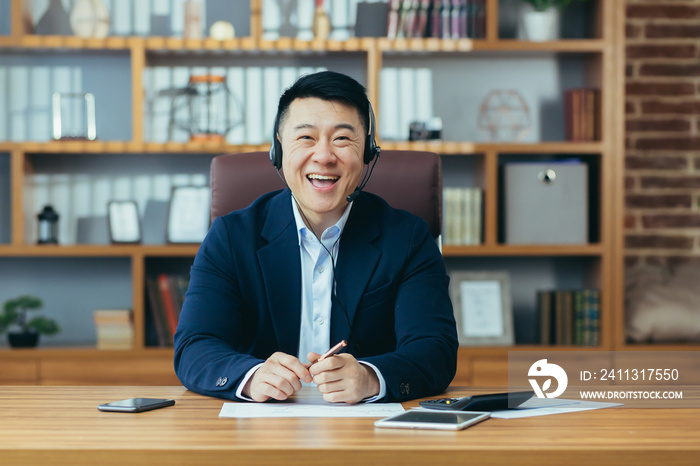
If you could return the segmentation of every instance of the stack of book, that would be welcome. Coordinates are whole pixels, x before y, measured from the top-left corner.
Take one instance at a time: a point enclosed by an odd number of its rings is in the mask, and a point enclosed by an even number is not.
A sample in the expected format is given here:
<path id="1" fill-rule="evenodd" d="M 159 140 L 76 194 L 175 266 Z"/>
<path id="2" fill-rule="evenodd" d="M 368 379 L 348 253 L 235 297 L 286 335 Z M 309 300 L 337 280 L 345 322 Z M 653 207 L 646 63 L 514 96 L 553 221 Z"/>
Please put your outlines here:
<path id="1" fill-rule="evenodd" d="M 565 345 L 598 346 L 600 341 L 600 291 L 596 289 L 582 289 L 580 290 L 543 290 L 537 292 L 537 299 L 540 343 L 544 345 Z"/>
<path id="2" fill-rule="evenodd" d="M 485 38 L 485 0 L 390 0 L 390 9 L 388 17 L 387 35 L 389 39 L 406 38 L 420 38 L 429 37 L 447 39 L 472 38 Z"/>
<path id="3" fill-rule="evenodd" d="M 478 188 L 445 188 L 443 192 L 443 242 L 447 245 L 476 245 L 481 244 L 482 216 L 482 190 Z"/>
<path id="4" fill-rule="evenodd" d="M 95 310 L 93 314 L 97 337 L 97 348 L 107 350 L 128 350 L 133 348 L 134 338 L 134 331 L 131 310 L 109 309 L 107 310 Z"/>
<path id="5" fill-rule="evenodd" d="M 569 141 L 597 141 L 600 137 L 599 119 L 600 95 L 599 90 L 588 88 L 579 88 L 577 89 L 570 89 L 565 92 L 564 104 L 565 122 L 565 138 Z"/>
<path id="6" fill-rule="evenodd" d="M 189 281 L 188 277 L 161 273 L 154 277 L 147 277 L 146 286 L 149 299 L 151 320 L 154 328 L 151 332 L 155 334 L 155 344 L 160 347 L 173 347 L 173 340 Z"/>

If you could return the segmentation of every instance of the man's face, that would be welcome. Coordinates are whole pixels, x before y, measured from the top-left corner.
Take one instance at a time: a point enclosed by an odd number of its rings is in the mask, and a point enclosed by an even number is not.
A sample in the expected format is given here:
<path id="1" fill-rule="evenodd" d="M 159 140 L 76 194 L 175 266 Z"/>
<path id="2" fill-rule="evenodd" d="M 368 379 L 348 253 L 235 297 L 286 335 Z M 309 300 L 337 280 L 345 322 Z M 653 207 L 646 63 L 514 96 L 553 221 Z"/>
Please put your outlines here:
<path id="1" fill-rule="evenodd" d="M 283 151 L 282 166 L 287 183 L 306 217 L 314 229 L 319 228 L 318 234 L 336 222 L 342 215 L 347 205 L 346 196 L 353 192 L 358 184 L 362 173 L 364 145 L 366 136 L 358 113 L 355 108 L 336 101 L 328 101 L 317 98 L 298 98 L 290 104 L 286 117 L 282 123 L 279 134 Z"/>

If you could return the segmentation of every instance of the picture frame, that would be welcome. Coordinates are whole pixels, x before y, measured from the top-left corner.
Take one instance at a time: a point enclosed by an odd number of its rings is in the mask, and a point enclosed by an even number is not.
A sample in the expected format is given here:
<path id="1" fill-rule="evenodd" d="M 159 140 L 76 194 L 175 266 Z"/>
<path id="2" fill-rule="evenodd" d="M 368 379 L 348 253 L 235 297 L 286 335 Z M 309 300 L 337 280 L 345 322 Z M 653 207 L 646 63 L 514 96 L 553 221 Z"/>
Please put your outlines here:
<path id="1" fill-rule="evenodd" d="M 210 188 L 206 186 L 179 186 L 172 189 L 168 211 L 167 228 L 167 243 L 175 243 L 194 244 L 201 243 L 210 228 Z"/>
<path id="2" fill-rule="evenodd" d="M 134 201 L 110 201 L 107 208 L 108 214 L 108 226 L 110 242 L 120 244 L 133 244 L 141 242 L 141 226 L 139 216 L 137 203 Z"/>
<path id="3" fill-rule="evenodd" d="M 450 294 L 452 300 L 460 345 L 484 345 L 505 346 L 514 344 L 513 314 L 509 274 L 501 271 L 483 272 L 460 271 L 451 273 Z"/>

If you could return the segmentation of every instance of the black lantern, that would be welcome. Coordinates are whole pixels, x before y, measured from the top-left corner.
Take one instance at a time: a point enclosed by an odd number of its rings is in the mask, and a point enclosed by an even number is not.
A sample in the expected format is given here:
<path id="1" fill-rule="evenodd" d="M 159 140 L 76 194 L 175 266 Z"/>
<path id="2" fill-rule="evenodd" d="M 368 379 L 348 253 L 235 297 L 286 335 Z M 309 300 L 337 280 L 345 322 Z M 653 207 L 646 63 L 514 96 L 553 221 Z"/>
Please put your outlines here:
<path id="1" fill-rule="evenodd" d="M 46 205 L 41 212 L 37 215 L 38 219 L 38 244 L 58 244 L 57 229 L 59 216 L 51 205 Z"/>

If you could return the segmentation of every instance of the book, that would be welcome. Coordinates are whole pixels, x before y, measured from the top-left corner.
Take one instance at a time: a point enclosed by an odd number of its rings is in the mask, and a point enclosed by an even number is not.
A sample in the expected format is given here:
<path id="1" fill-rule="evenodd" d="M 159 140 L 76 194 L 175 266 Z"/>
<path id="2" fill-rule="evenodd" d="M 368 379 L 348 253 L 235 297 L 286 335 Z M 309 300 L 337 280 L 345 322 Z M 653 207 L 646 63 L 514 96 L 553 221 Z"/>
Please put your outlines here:
<path id="1" fill-rule="evenodd" d="M 587 289 L 573 290 L 557 289 L 555 290 L 539 290 L 536 294 L 536 308 L 539 336 L 538 334 L 539 343 L 543 345 L 560 345 L 597 346 L 599 342 L 600 331 L 599 314 L 599 289 Z"/>
<path id="2" fill-rule="evenodd" d="M 103 310 L 97 310 L 93 311 L 93 320 L 96 325 L 104 325 L 117 324 L 128 325 L 132 323 L 131 311 L 127 309 L 105 309 Z"/>
<path id="3" fill-rule="evenodd" d="M 470 236 L 471 240 L 470 244 L 478 245 L 482 243 L 482 234 L 483 193 L 481 189 L 477 188 L 471 188 L 472 195 L 471 200 L 472 204 L 471 213 L 471 222 L 470 220 L 471 229 Z"/>
<path id="4" fill-rule="evenodd" d="M 552 324 L 552 316 L 553 308 L 552 297 L 552 292 L 548 290 L 537 291 L 537 304 L 539 335 L 539 342 L 543 345 L 549 345 L 553 343 L 552 338 L 553 333 L 551 328 Z"/>
<path id="5" fill-rule="evenodd" d="M 158 287 L 160 291 L 163 308 L 165 311 L 166 322 L 170 335 L 170 342 L 172 345 L 172 338 L 176 331 L 179 313 L 175 309 L 170 288 L 170 282 L 168 276 L 163 273 L 157 276 Z"/>
<path id="6" fill-rule="evenodd" d="M 569 141 L 593 141 L 598 139 L 600 135 L 599 117 L 598 119 L 600 94 L 597 89 L 583 88 L 565 90 L 564 97 L 564 107 L 565 139 Z"/>
<path id="7" fill-rule="evenodd" d="M 394 40 L 398 38 L 400 10 L 402 1 L 400 0 L 390 0 L 390 10 L 388 15 L 387 34 L 387 39 Z"/>
<path id="8" fill-rule="evenodd" d="M 151 315 L 152 320 L 156 329 L 156 334 L 159 347 L 165 347 L 172 346 L 172 336 L 170 332 L 165 311 L 157 281 L 154 277 L 146 277 L 146 287 L 149 300 Z"/>
<path id="9" fill-rule="evenodd" d="M 120 309 L 106 310 L 95 310 L 93 313 L 93 318 L 95 325 L 97 340 L 97 348 L 102 350 L 106 349 L 115 350 L 127 350 L 133 348 L 134 338 L 134 330 L 131 310 L 125 309 Z"/>

